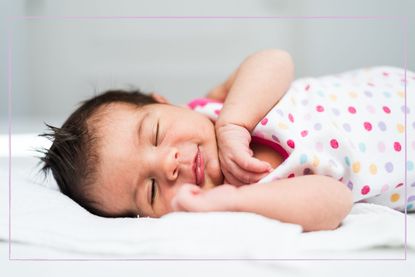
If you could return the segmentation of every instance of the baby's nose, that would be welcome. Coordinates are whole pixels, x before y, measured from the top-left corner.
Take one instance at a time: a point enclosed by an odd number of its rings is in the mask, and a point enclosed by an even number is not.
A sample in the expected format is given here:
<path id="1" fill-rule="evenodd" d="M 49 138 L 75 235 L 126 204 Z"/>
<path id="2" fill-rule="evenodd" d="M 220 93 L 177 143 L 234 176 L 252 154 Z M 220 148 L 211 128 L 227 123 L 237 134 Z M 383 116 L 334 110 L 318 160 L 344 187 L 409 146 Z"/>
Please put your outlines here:
<path id="1" fill-rule="evenodd" d="M 166 177 L 169 181 L 173 181 L 176 180 L 179 174 L 179 153 L 177 148 L 171 148 L 165 158 L 164 163 L 164 170 Z"/>

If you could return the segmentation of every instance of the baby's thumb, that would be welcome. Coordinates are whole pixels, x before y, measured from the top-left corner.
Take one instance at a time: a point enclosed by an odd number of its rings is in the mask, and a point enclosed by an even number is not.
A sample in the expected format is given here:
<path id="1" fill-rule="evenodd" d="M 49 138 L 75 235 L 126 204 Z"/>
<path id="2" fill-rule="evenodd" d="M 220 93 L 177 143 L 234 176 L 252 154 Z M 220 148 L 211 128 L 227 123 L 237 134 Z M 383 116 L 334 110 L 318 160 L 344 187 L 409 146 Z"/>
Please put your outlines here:
<path id="1" fill-rule="evenodd" d="M 181 187 L 180 187 L 171 201 L 171 205 L 174 211 L 191 211 L 195 209 L 195 196 L 199 195 L 202 191 L 201 188 L 193 184 L 185 184 Z"/>

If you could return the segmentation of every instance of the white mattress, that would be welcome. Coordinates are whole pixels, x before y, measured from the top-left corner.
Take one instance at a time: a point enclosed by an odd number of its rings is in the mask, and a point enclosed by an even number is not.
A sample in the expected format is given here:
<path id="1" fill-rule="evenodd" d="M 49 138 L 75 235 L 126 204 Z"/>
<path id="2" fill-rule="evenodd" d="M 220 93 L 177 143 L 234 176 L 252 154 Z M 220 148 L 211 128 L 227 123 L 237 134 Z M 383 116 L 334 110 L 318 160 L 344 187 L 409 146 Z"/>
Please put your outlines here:
<path id="1" fill-rule="evenodd" d="M 3 184 L 0 188 L 1 201 L 0 212 L 0 236 L 2 257 L 21 260 L 42 259 L 62 260 L 69 259 L 113 259 L 117 260 L 96 267 L 102 269 L 109 267 L 117 268 L 122 267 L 134 268 L 134 264 L 120 263 L 119 259 L 141 260 L 146 259 L 154 259 L 158 262 L 140 261 L 148 273 L 166 273 L 181 272 L 181 265 L 189 266 L 196 271 L 202 270 L 210 276 L 217 270 L 223 270 L 229 274 L 260 273 L 264 275 L 279 272 L 287 276 L 310 276 L 305 274 L 313 272 L 320 274 L 335 270 L 337 276 L 345 276 L 353 270 L 345 261 L 331 261 L 329 268 L 324 261 L 301 262 L 288 260 L 277 261 L 273 259 L 402 259 L 394 262 L 396 269 L 388 269 L 393 264 L 365 261 L 357 261 L 352 264 L 362 269 L 367 267 L 380 273 L 390 272 L 396 274 L 415 262 L 415 215 L 408 216 L 385 207 L 369 204 L 357 204 L 338 230 L 303 233 L 298 225 L 283 223 L 250 213 L 177 213 L 168 215 L 160 219 L 141 218 L 133 219 L 129 218 L 107 219 L 91 215 L 68 198 L 57 191 L 55 182 L 51 180 L 45 185 L 40 183 L 40 179 L 35 177 L 35 167 L 37 160 L 29 156 L 34 153 L 24 150 L 33 147 L 33 135 L 27 135 L 14 138 L 13 148 L 18 147 L 20 155 L 12 158 L 10 226 L 9 215 L 8 159 L 3 155 L 0 159 L 1 168 L 0 179 Z M 216 262 L 212 267 L 207 261 L 171 263 L 158 259 L 238 259 L 232 262 Z M 408 250 L 405 257 L 405 220 L 408 234 Z M 10 232 L 12 241 L 10 252 L 7 242 L 9 238 L 9 229 L 5 226 L 11 227 Z M 6 137 L 0 135 L 0 145 L 5 145 Z M 81 264 L 91 270 L 96 266 Z M 71 269 L 82 273 L 82 266 L 75 269 Z M 403 261 L 408 256 L 412 263 Z M 58 274 L 66 274 L 63 270 Z M 10 268 L 16 266 L 9 264 Z"/>

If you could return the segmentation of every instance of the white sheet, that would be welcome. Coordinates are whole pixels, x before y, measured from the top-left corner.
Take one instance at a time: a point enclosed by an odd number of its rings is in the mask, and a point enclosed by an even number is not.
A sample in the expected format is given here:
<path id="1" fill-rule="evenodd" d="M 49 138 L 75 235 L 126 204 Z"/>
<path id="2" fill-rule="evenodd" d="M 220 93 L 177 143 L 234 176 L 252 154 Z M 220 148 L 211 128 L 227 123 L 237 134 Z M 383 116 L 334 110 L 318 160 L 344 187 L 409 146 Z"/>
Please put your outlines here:
<path id="1" fill-rule="evenodd" d="M 405 215 L 385 207 L 369 204 L 356 204 L 350 215 L 346 217 L 341 227 L 334 231 L 326 231 L 302 233 L 300 226 L 281 222 L 250 213 L 177 213 L 168 215 L 160 219 L 143 218 L 135 219 L 128 218 L 108 219 L 91 215 L 71 200 L 57 191 L 53 180 L 49 180 L 48 188 L 39 185 L 40 179 L 34 177 L 36 160 L 27 156 L 29 152 L 12 159 L 11 214 L 11 237 L 13 241 L 51 247 L 85 255 L 113 257 L 145 258 L 234 258 L 280 259 L 295 258 L 359 258 L 361 250 L 377 248 L 390 248 L 396 251 L 382 251 L 382 257 L 364 257 L 368 258 L 404 258 L 403 248 L 405 240 Z M 8 205 L 2 204 L 0 226 L 8 226 Z M 407 216 L 408 234 L 415 234 L 415 217 Z M 28 136 L 22 145 L 12 144 L 22 150 L 34 141 Z M 410 251 L 415 250 L 415 237 L 412 235 L 407 237 Z M 7 167 L 2 166 L 0 177 L 2 181 L 8 180 Z M 0 228 L 0 239 L 8 240 L 8 228 Z M 8 195 L 8 186 L 2 185 L 0 192 L 2 196 Z M 2 157 L 2 164 L 6 164 L 6 159 Z"/>

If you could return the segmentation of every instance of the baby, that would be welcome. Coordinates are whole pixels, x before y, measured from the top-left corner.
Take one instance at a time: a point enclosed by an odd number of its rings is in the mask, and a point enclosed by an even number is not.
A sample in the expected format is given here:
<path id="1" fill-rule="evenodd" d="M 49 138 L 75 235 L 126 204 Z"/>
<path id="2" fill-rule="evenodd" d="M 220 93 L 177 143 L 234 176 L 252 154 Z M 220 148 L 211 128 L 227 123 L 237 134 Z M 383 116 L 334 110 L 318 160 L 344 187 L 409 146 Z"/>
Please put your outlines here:
<path id="1" fill-rule="evenodd" d="M 364 201 L 389 205 L 382 199 L 398 193 L 403 187 L 405 173 L 398 170 L 404 167 L 402 126 L 395 122 L 397 133 L 383 143 L 382 152 L 379 145 L 364 144 L 364 138 L 375 138 L 387 126 L 382 117 L 397 114 L 395 95 L 390 95 L 390 105 L 381 105 L 381 114 L 375 106 L 370 109 L 363 106 L 374 101 L 375 93 L 361 86 L 358 72 L 350 73 L 342 79 L 338 76 L 319 79 L 304 79 L 293 82 L 294 68 L 290 55 L 280 50 L 265 50 L 250 55 L 225 82 L 209 92 L 208 99 L 198 99 L 183 107 L 171 105 L 165 98 L 154 93 L 149 95 L 136 91 L 109 91 L 84 102 L 66 121 L 61 128 L 49 126 L 53 132 L 43 135 L 52 139 L 53 143 L 42 159 L 44 172 L 52 171 L 61 191 L 92 213 L 105 217 L 139 216 L 159 217 L 174 211 L 206 212 L 211 211 L 238 211 L 251 212 L 282 221 L 301 225 L 305 231 L 335 229 L 349 212 L 354 201 Z M 343 92 L 341 82 L 355 84 L 354 90 Z M 402 209 L 403 197 L 394 201 L 400 205 L 392 208 Z M 413 208 L 414 197 L 408 199 L 408 210 Z M 358 101 L 367 101 L 359 106 Z M 368 161 L 360 160 L 364 156 Z"/>

